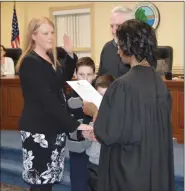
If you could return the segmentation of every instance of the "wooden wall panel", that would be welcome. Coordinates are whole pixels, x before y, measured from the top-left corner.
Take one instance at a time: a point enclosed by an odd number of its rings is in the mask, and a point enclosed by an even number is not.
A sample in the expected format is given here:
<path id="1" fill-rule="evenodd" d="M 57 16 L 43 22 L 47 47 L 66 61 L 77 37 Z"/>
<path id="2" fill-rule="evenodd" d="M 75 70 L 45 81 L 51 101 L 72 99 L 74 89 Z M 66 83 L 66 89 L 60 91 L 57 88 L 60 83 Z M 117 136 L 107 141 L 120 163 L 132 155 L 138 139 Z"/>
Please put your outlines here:
<path id="1" fill-rule="evenodd" d="M 18 125 L 19 117 L 21 113 L 23 106 L 23 99 L 18 76 L 12 76 L 10 77 L 1 77 L 0 99 L 1 115 L 1 129 L 12 130 L 19 130 Z M 172 121 L 173 133 L 173 137 L 176 138 L 179 143 L 183 143 L 184 141 L 184 81 L 182 80 L 168 80 L 170 81 L 164 80 L 167 86 L 171 93 L 172 97 Z M 70 89 L 68 86 L 67 91 L 68 93 Z"/>
<path id="2" fill-rule="evenodd" d="M 15 117 L 19 117 L 21 112 L 22 112 L 23 105 L 23 101 L 22 94 L 20 87 L 7 87 L 7 98 L 6 96 L 7 102 L 8 116 Z"/>
<path id="3" fill-rule="evenodd" d="M 16 130 L 20 129 L 18 127 L 18 125 L 19 117 L 22 111 L 23 105 L 23 99 L 21 90 L 20 85 L 19 78 L 16 76 L 11 76 L 7 77 L 1 77 L 1 95 L 0 93 L 1 101 L 1 129 Z"/>
<path id="4" fill-rule="evenodd" d="M 171 80 L 167 81 L 166 79 L 165 84 L 166 82 L 167 86 L 171 93 L 172 97 L 172 123 L 173 137 L 178 140 L 176 141 L 179 143 L 184 143 L 184 81 L 182 80 Z"/>
<path id="5" fill-rule="evenodd" d="M 178 107 L 179 112 L 179 116 L 178 114 L 179 120 L 178 118 L 179 123 L 179 127 L 182 131 L 184 128 L 184 92 L 179 92 L 178 95 L 178 105 L 179 109 Z"/>

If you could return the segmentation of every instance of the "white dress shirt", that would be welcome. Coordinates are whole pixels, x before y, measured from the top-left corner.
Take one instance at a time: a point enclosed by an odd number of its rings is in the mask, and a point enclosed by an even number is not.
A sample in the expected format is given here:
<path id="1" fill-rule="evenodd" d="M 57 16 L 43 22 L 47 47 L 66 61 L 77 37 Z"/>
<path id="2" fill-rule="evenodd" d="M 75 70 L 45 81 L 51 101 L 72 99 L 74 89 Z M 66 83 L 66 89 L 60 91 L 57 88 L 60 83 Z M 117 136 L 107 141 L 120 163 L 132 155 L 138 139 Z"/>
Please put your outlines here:
<path id="1" fill-rule="evenodd" d="M 1 75 L 14 75 L 15 74 L 15 70 L 14 63 L 13 59 L 9 57 L 5 57 L 4 63 L 1 63 Z"/>

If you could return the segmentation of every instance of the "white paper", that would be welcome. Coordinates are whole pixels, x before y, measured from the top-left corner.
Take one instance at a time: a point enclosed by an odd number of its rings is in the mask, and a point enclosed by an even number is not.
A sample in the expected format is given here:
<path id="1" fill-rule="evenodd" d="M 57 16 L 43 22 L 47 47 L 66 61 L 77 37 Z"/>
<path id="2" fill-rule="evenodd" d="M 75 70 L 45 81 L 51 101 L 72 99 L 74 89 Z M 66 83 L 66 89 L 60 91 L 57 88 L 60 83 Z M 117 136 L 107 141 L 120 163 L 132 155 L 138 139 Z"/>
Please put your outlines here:
<path id="1" fill-rule="evenodd" d="M 99 107 L 101 103 L 102 99 L 102 97 L 96 90 L 88 81 L 84 80 L 79 80 L 75 81 L 67 81 L 67 82 L 76 92 L 84 101 L 86 101 L 94 103 L 99 110 Z"/>

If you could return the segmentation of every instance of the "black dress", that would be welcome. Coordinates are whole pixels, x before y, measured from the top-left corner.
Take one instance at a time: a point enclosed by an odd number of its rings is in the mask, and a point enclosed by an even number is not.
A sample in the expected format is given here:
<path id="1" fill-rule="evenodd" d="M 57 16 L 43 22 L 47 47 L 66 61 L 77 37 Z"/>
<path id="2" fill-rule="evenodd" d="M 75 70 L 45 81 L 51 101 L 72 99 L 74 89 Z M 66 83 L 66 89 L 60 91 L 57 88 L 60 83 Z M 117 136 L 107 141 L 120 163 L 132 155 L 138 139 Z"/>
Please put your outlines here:
<path id="1" fill-rule="evenodd" d="M 65 132 L 73 132 L 79 126 L 79 122 L 72 118 L 67 111 L 63 89 L 65 80 L 70 80 L 74 71 L 76 64 L 76 59 L 68 58 L 67 57 L 66 64 L 61 67 L 57 67 L 56 71 L 49 62 L 45 60 L 33 51 L 28 53 L 24 59 L 20 68 L 20 79 L 22 91 L 24 99 L 24 107 L 19 122 L 23 148 L 23 171 L 22 175 L 24 180 L 29 184 L 34 185 L 43 185 L 56 183 L 61 181 L 63 176 L 64 166 L 65 135 Z"/>
<path id="2" fill-rule="evenodd" d="M 135 66 L 126 74 L 115 81 L 106 92 L 101 104 L 98 116 L 94 126 L 97 139 L 101 142 L 101 149 L 98 179 L 98 191 L 175 191 L 174 176 L 173 150 L 172 139 L 171 114 L 171 96 L 165 84 L 155 71 L 151 67 Z"/>

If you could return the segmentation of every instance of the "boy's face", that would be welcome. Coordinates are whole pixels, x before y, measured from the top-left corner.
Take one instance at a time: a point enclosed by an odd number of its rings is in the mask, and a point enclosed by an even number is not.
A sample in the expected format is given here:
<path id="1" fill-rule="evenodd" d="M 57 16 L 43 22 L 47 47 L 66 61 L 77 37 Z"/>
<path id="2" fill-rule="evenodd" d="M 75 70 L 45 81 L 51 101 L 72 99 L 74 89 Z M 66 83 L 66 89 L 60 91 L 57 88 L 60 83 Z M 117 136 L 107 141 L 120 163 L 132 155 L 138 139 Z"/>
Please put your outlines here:
<path id="1" fill-rule="evenodd" d="M 80 66 L 77 71 L 76 74 L 76 76 L 74 76 L 78 79 L 76 80 L 86 80 L 90 83 L 92 83 L 92 82 L 95 78 L 95 74 L 92 68 L 88 66 Z"/>
<path id="2" fill-rule="evenodd" d="M 103 97 L 105 93 L 107 89 L 107 88 L 97 87 L 97 90 Z"/>

